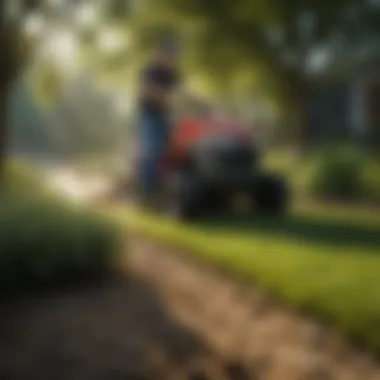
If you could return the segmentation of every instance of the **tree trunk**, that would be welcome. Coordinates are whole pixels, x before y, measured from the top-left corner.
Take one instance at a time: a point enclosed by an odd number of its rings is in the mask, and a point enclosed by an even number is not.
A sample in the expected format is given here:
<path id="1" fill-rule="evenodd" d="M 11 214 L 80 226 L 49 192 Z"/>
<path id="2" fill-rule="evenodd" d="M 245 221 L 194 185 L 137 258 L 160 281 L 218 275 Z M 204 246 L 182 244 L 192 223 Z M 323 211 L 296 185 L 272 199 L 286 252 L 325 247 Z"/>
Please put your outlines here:
<path id="1" fill-rule="evenodd" d="M 4 189 L 5 174 L 7 154 L 8 130 L 8 90 L 7 86 L 2 85 L 0 89 L 0 192 Z"/>

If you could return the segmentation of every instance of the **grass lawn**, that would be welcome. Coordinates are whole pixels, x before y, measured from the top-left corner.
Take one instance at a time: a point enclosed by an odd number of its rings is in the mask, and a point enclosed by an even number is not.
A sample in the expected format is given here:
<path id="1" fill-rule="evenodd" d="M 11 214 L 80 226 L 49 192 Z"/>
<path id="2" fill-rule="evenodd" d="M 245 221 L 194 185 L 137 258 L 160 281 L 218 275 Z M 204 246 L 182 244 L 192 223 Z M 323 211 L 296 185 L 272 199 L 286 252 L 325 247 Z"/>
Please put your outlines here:
<path id="1" fill-rule="evenodd" d="M 253 283 L 259 283 L 264 288 L 276 293 L 290 305 L 324 318 L 351 337 L 363 341 L 370 349 L 380 350 L 380 214 L 378 210 L 351 208 L 333 205 L 306 204 L 299 204 L 290 216 L 279 219 L 247 217 L 220 217 L 203 221 L 192 225 L 184 225 L 176 224 L 161 217 L 146 214 L 137 210 L 127 211 L 119 207 L 117 215 L 133 229 L 182 247 L 192 255 Z"/>

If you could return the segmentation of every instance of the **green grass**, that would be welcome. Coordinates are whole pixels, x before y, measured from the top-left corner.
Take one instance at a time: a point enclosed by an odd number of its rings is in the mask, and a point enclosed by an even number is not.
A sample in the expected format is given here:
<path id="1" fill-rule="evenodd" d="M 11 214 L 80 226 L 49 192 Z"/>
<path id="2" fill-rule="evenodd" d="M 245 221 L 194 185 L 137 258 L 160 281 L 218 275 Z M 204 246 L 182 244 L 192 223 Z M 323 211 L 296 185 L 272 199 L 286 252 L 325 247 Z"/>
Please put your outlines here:
<path id="1" fill-rule="evenodd" d="M 115 214 L 133 230 L 144 233 L 182 248 L 194 256 L 253 284 L 259 283 L 262 287 L 277 294 L 290 305 L 324 319 L 353 338 L 358 339 L 377 352 L 380 348 L 380 215 L 376 210 L 351 208 L 333 205 L 322 206 L 309 203 L 298 205 L 291 216 L 275 219 L 271 218 L 239 217 L 234 218 L 220 217 L 203 221 L 192 225 L 180 225 L 157 216 L 149 215 L 135 209 L 126 213 L 126 209 L 119 208 Z"/>

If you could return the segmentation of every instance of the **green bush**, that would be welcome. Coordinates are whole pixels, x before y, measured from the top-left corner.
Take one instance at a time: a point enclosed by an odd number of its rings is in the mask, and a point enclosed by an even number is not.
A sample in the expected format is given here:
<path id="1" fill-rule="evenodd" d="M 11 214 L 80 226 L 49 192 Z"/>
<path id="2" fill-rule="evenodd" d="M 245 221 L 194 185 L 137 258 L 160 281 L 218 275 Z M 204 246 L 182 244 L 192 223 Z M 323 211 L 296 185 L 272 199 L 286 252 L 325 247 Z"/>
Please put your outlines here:
<path id="1" fill-rule="evenodd" d="M 118 235 L 115 226 L 102 217 L 93 213 L 49 201 L 9 198 L 0 200 L 0 288 L 16 288 L 20 286 L 37 283 L 45 284 L 62 283 L 75 279 L 83 279 L 95 276 L 108 272 L 114 264 L 119 247 Z"/>
<path id="2" fill-rule="evenodd" d="M 325 198 L 329 198 L 345 200 L 358 199 L 363 197 L 365 184 L 363 176 L 363 172 L 366 162 L 364 155 L 356 149 L 349 147 L 335 147 L 326 151 L 316 159 L 313 169 L 313 173 L 309 184 L 310 192 L 314 195 Z"/>
<path id="3" fill-rule="evenodd" d="M 306 156 L 300 157 L 293 153 L 275 150 L 268 152 L 264 161 L 264 167 L 269 170 L 282 174 L 288 181 L 291 187 L 293 194 L 303 197 L 316 196 L 322 198 L 333 198 L 343 200 L 362 200 L 371 203 L 380 203 L 380 158 L 368 151 L 361 151 L 357 148 L 348 145 L 344 146 L 340 145 L 327 148 L 328 149 L 317 149 L 309 152 Z"/>
<path id="4" fill-rule="evenodd" d="M 22 165 L 15 165 L 8 173 L 7 193 L 0 200 L 0 289 L 4 291 L 37 285 L 49 286 L 56 284 L 64 284 L 74 280 L 83 280 L 100 276 L 113 268 L 120 248 L 119 232 L 115 225 L 104 217 L 84 208 L 73 205 L 57 197 L 25 196 L 29 193 L 34 194 L 41 194 L 46 188 L 39 174 Z"/>

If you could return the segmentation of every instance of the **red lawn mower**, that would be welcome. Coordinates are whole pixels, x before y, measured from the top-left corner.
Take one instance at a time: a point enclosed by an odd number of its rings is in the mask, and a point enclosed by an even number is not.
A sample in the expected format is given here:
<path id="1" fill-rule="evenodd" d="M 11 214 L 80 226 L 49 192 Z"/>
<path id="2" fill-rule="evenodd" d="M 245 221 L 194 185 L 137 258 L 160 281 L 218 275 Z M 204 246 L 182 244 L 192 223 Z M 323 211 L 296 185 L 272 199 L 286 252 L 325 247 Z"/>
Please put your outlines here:
<path id="1" fill-rule="evenodd" d="M 286 210 L 288 195 L 286 183 L 283 179 L 276 175 L 264 172 L 259 167 L 258 151 L 253 134 L 247 129 L 235 122 L 214 119 L 210 117 L 194 117 L 180 120 L 172 129 L 170 140 L 166 154 L 158 162 L 160 173 L 160 184 L 157 190 L 157 207 L 166 213 L 181 219 L 193 219 L 208 214 L 227 210 L 235 205 L 239 205 L 246 211 L 265 213 L 281 213 Z"/>

